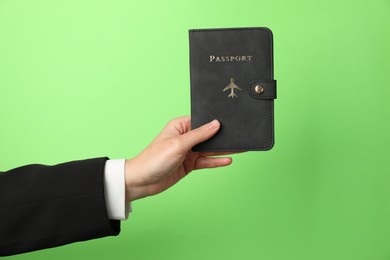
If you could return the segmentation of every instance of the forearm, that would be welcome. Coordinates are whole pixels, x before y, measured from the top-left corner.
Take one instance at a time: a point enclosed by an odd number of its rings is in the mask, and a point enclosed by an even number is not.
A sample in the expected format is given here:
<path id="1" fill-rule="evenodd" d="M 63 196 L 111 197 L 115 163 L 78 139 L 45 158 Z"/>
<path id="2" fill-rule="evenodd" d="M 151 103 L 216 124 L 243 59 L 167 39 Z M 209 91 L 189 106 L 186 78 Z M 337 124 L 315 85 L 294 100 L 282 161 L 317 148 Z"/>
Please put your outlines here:
<path id="1" fill-rule="evenodd" d="M 103 176 L 105 163 L 108 158 L 99 158 L 80 161 L 76 161 L 53 166 L 37 165 L 30 165 L 11 170 L 0 174 L 0 255 L 8 255 L 57 246 L 77 241 L 81 241 L 111 235 L 117 235 L 120 231 L 120 221 L 110 221 L 107 216 L 104 194 Z"/>

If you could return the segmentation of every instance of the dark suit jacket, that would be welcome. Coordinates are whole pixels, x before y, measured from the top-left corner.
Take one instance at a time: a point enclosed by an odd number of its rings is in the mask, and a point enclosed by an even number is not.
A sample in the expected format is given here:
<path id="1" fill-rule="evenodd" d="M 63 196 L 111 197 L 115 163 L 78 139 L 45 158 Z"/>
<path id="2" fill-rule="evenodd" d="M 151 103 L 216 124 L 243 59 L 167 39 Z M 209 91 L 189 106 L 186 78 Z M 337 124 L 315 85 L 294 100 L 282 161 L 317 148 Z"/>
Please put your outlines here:
<path id="1" fill-rule="evenodd" d="M 0 256 L 10 255 L 35 250 L 63 245 L 69 243 L 107 236 L 118 235 L 120 231 L 120 221 L 109 220 L 106 209 L 104 191 L 104 168 L 107 158 L 97 158 L 80 161 L 69 162 L 53 166 L 37 165 L 28 165 L 5 172 L 0 172 Z"/>

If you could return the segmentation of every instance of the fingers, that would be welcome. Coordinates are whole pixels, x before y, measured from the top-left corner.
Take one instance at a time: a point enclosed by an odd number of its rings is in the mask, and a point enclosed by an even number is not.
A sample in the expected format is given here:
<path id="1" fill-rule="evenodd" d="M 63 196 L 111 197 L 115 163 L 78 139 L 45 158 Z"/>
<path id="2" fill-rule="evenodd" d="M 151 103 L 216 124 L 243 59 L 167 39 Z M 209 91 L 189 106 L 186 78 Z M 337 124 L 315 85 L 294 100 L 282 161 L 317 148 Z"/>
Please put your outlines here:
<path id="1" fill-rule="evenodd" d="M 191 129 L 191 117 L 189 116 L 183 116 L 181 117 L 175 118 L 170 121 L 167 125 L 170 128 L 176 130 L 177 133 L 182 134 L 183 134 L 187 132 Z"/>
<path id="2" fill-rule="evenodd" d="M 179 136 L 191 130 L 191 117 L 189 116 L 182 116 L 173 119 L 169 121 L 156 138 L 157 139 L 165 139 L 167 138 Z"/>
<path id="3" fill-rule="evenodd" d="M 192 148 L 195 145 L 204 141 L 205 141 L 213 136 L 219 130 L 220 126 L 220 124 L 218 120 L 214 120 L 204 125 L 190 131 L 180 136 L 179 135 L 180 141 L 184 146 L 185 149 L 188 150 Z"/>
<path id="4" fill-rule="evenodd" d="M 228 157 L 199 157 L 196 161 L 194 166 L 194 170 L 198 169 L 211 168 L 226 166 L 231 164 L 232 162 L 232 158 Z"/>

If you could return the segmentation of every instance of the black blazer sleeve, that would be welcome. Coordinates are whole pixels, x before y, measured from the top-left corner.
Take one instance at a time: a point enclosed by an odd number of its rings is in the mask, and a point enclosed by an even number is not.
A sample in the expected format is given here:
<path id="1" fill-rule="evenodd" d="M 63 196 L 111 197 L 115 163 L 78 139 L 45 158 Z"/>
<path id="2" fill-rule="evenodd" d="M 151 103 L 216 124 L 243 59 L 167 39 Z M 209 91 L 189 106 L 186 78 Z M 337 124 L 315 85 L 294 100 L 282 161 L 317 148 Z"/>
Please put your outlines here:
<path id="1" fill-rule="evenodd" d="M 113 221 L 108 219 L 104 194 L 104 168 L 107 158 L 98 158 L 59 164 L 54 166 L 36 165 L 29 165 L 4 172 L 0 172 L 0 256 L 10 255 L 35 250 L 63 245 L 69 243 L 107 236 L 118 235 L 120 231 L 120 221 Z"/>

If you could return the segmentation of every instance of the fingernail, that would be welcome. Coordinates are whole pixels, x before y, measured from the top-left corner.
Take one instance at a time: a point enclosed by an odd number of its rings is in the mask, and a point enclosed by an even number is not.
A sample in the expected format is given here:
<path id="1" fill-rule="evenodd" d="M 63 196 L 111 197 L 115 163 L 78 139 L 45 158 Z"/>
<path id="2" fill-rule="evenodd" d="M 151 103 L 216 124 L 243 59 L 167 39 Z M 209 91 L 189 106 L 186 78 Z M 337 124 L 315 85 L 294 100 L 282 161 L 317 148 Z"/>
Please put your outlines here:
<path id="1" fill-rule="evenodd" d="M 208 124 L 209 128 L 209 129 L 213 130 L 212 129 L 218 128 L 220 124 L 218 120 L 216 119 L 215 119 Z"/>

